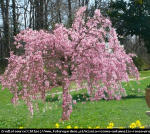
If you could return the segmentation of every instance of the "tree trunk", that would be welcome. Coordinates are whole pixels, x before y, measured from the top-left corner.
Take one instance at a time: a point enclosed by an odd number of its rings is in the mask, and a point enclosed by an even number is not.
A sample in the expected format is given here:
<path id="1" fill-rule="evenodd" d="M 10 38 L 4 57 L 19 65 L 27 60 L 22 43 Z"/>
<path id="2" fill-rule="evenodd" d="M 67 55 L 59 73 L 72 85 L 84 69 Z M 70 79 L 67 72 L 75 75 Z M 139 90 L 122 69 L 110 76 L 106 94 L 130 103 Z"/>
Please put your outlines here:
<path id="1" fill-rule="evenodd" d="M 48 29 L 48 17 L 47 19 L 48 15 L 48 11 L 47 9 L 48 7 L 48 2 L 50 1 L 46 0 L 48 1 L 45 0 L 44 7 L 45 7 L 44 16 L 44 27 L 47 31 Z"/>
<path id="2" fill-rule="evenodd" d="M 39 30 L 39 4 L 38 0 L 35 0 L 34 3 L 35 13 L 34 11 L 35 17 L 35 29 Z"/>
<path id="3" fill-rule="evenodd" d="M 84 0 L 82 0 L 82 6 L 84 6 Z"/>
<path id="4" fill-rule="evenodd" d="M 68 88 L 67 84 L 64 83 L 63 86 L 63 97 L 62 110 L 63 108 L 62 116 L 62 120 L 69 120 L 70 118 L 70 116 L 72 112 L 72 97 L 69 93 L 69 86 Z"/>
<path id="5" fill-rule="evenodd" d="M 32 26 L 32 22 L 33 20 L 32 15 L 33 11 L 32 13 L 32 8 L 33 8 L 31 3 L 30 2 L 30 6 L 29 17 L 29 28 L 33 27 Z"/>
<path id="6" fill-rule="evenodd" d="M 27 7 L 25 7 L 24 10 L 24 27 L 26 30 L 27 26 L 27 12 L 26 14 L 27 10 Z"/>
<path id="7" fill-rule="evenodd" d="M 88 6 L 89 0 L 85 0 L 85 5 Z"/>
<path id="8" fill-rule="evenodd" d="M 95 0 L 95 9 L 97 9 L 98 2 L 99 1 Z"/>
<path id="9" fill-rule="evenodd" d="M 43 29 L 44 23 L 44 18 L 43 20 L 44 15 L 43 14 L 43 0 L 36 0 L 34 1 L 35 13 L 35 29 L 40 30 L 38 29 Z"/>
<path id="10" fill-rule="evenodd" d="M 43 5 L 43 3 L 44 5 L 43 0 L 40 0 L 40 9 L 39 7 L 40 11 L 39 17 L 40 25 L 40 29 L 43 29 L 44 27 L 44 15 L 43 12 L 44 11 L 43 7 L 44 9 Z"/>
<path id="11" fill-rule="evenodd" d="M 30 24 L 29 22 L 29 28 L 33 28 L 34 31 L 35 27 L 35 2 L 33 0 L 29 0 L 30 6 L 30 10 L 29 15 L 30 13 L 29 19 Z"/>
<path id="12" fill-rule="evenodd" d="M 148 107 L 150 107 L 150 88 L 147 88 L 145 92 L 145 96 L 146 102 Z"/>
<path id="13" fill-rule="evenodd" d="M 71 0 L 68 0 L 68 12 L 69 10 L 68 23 L 69 27 L 71 27 L 72 23 L 72 17 L 71 4 Z"/>
<path id="14" fill-rule="evenodd" d="M 80 0 L 79 0 L 79 4 L 78 4 L 80 8 L 81 2 Z"/>
<path id="15" fill-rule="evenodd" d="M 9 55 L 10 49 L 10 45 L 9 47 L 10 43 L 10 38 L 9 23 L 9 0 L 6 0 L 6 2 L 5 4 L 3 0 L 0 0 L 0 2 L 2 13 L 3 22 L 4 36 L 5 51 L 5 56 L 8 57 L 9 57 L 10 53 Z"/>
<path id="16" fill-rule="evenodd" d="M 32 8 L 33 7 L 32 16 L 33 22 L 32 20 L 33 24 L 33 30 L 35 30 L 35 8 L 33 4 Z"/>
<path id="17" fill-rule="evenodd" d="M 85 12 L 85 23 L 87 21 L 88 13 L 88 6 L 89 0 L 85 0 L 85 5 L 87 8 Z"/>
<path id="18" fill-rule="evenodd" d="M 56 23 L 61 23 L 61 19 L 60 6 L 60 0 L 56 0 L 56 6 L 57 10 L 56 8 L 57 12 L 57 18 Z"/>
<path id="19" fill-rule="evenodd" d="M 9 57 L 10 54 L 9 54 L 10 53 L 10 29 L 9 29 L 9 0 L 6 0 L 6 14 L 5 15 L 6 15 L 6 20 L 5 20 L 5 39 L 7 39 L 5 40 L 6 41 L 6 44 L 5 44 L 6 45 L 6 53 L 7 55 L 5 55 Z M 6 44 L 7 44 L 7 45 Z"/>
<path id="20" fill-rule="evenodd" d="M 17 24 L 16 11 L 16 0 L 12 0 L 12 4 L 13 18 L 13 35 L 15 36 L 17 34 L 17 30 L 18 30 L 17 26 L 18 22 Z"/>

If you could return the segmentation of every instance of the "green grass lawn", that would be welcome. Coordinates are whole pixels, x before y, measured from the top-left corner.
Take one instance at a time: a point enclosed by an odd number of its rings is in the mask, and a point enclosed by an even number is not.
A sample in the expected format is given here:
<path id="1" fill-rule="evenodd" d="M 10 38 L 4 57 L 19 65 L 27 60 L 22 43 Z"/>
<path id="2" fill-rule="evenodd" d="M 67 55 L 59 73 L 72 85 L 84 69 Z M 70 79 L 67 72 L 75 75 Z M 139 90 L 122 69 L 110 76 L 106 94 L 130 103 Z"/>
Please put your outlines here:
<path id="1" fill-rule="evenodd" d="M 150 70 L 146 71 L 140 71 L 140 77 L 146 77 L 150 76 Z"/>
<path id="2" fill-rule="evenodd" d="M 146 104 L 144 96 L 145 92 L 145 88 L 148 83 L 150 83 L 150 78 L 146 78 L 145 80 L 140 80 L 138 85 L 135 81 L 131 81 L 128 83 L 123 83 L 123 86 L 126 90 L 128 96 L 119 101 L 114 100 L 108 101 L 104 100 L 89 102 L 91 101 L 84 101 L 82 95 L 86 93 L 85 90 L 76 92 L 72 92 L 73 99 L 80 99 L 75 106 L 73 103 L 73 111 L 71 115 L 71 119 L 69 121 L 61 122 L 60 121 L 62 111 L 61 106 L 62 100 L 57 100 L 57 96 L 52 99 L 50 96 L 47 96 L 46 103 L 38 102 L 39 106 L 39 110 L 35 110 L 33 118 L 31 117 L 26 105 L 21 101 L 18 106 L 14 106 L 11 102 L 12 95 L 10 94 L 8 90 L 3 90 L 5 91 L 0 90 L 0 128 L 19 128 L 21 125 L 25 128 L 55 128 L 55 124 L 58 122 L 61 128 L 66 128 L 66 126 L 71 125 L 72 127 L 76 126 L 84 128 L 100 126 L 102 128 L 106 128 L 110 122 L 114 123 L 115 127 L 123 127 L 128 128 L 131 123 L 137 121 L 135 120 L 140 120 L 142 124 L 146 127 L 150 127 L 150 118 L 144 113 L 149 109 Z M 150 76 L 150 70 L 147 74 L 144 70 L 142 73 L 141 71 L 141 76 L 144 77 Z M 62 89 L 60 88 L 57 90 L 59 91 Z"/>

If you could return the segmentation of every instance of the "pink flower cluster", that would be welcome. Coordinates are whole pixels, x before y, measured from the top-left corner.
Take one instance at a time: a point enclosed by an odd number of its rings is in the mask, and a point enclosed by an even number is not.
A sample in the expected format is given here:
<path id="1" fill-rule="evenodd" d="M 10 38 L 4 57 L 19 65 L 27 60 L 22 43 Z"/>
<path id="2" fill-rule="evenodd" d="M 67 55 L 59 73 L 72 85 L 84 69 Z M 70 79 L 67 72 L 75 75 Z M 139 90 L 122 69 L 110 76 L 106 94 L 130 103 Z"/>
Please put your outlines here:
<path id="1" fill-rule="evenodd" d="M 129 81 L 128 74 L 135 76 L 138 80 L 139 75 L 138 71 L 133 62 L 131 56 L 125 53 L 125 50 L 120 46 L 115 29 L 113 28 L 109 19 L 102 16 L 99 10 L 95 10 L 95 14 L 92 18 L 88 17 L 86 22 L 85 19 L 85 13 L 86 7 L 83 7 L 78 10 L 75 19 L 72 25 L 72 28 L 68 29 L 61 25 L 57 25 L 55 30 L 51 33 L 46 31 L 41 30 L 39 31 L 28 29 L 21 32 L 15 37 L 15 43 L 17 48 L 23 47 L 25 51 L 24 55 L 19 56 L 15 55 L 12 51 L 9 60 L 9 64 L 4 74 L 1 78 L 1 82 L 3 87 L 7 88 L 14 94 L 13 103 L 17 103 L 18 99 L 22 99 L 28 104 L 29 110 L 33 113 L 32 101 L 40 98 L 37 96 L 42 95 L 40 96 L 44 101 L 46 91 L 50 90 L 54 87 L 62 85 L 63 89 L 63 103 L 62 107 L 63 109 L 62 120 L 68 120 L 72 111 L 72 98 L 69 92 L 69 86 L 72 81 L 74 81 L 82 87 L 86 87 L 91 97 L 91 100 L 110 99 L 119 99 L 126 94 L 125 90 L 122 88 L 121 83 L 123 81 Z"/>

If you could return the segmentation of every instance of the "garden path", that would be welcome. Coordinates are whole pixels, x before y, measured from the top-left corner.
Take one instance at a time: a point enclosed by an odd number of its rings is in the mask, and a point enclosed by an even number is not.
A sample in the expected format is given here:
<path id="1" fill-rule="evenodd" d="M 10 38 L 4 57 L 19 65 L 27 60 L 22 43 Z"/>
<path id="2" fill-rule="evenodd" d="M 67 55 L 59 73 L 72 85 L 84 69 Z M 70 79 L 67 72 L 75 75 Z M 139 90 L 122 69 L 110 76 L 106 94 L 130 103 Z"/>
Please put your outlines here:
<path id="1" fill-rule="evenodd" d="M 78 89 L 74 88 L 69 91 L 71 92 L 78 91 L 82 89 Z M 138 79 L 141 80 L 145 79 L 150 78 L 150 76 L 146 76 L 148 77 L 142 77 Z M 135 78 L 131 78 L 131 79 L 128 80 L 130 81 L 136 81 L 136 79 Z M 62 94 L 62 92 L 56 92 L 58 93 L 53 93 L 53 95 L 58 94 Z M 49 95 L 51 94 L 46 94 Z"/>

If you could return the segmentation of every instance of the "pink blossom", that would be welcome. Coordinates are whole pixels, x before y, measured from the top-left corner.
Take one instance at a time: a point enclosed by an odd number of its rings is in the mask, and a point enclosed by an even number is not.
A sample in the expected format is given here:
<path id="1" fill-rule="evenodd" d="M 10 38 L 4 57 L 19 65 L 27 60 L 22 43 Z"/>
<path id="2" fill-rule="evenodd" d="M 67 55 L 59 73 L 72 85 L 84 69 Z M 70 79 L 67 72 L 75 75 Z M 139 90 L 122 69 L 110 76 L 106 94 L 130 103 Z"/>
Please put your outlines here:
<path id="1" fill-rule="evenodd" d="M 95 12 L 96 17 L 97 16 L 101 16 L 100 10 L 96 9 Z"/>

